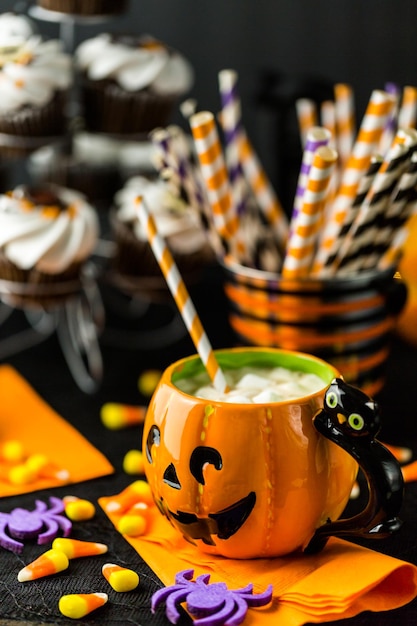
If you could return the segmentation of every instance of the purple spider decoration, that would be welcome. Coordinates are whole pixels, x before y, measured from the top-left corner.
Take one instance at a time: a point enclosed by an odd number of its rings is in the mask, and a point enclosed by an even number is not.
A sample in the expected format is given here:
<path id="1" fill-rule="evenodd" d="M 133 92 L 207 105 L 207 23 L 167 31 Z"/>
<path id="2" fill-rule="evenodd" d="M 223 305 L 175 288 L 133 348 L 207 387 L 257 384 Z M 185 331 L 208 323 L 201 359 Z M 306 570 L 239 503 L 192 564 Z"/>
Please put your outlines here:
<path id="1" fill-rule="evenodd" d="M 40 546 L 53 540 L 57 536 L 60 529 L 64 530 L 62 534 L 66 537 L 70 534 L 72 527 L 70 520 L 63 515 L 61 515 L 64 511 L 64 505 L 61 499 L 54 497 L 49 497 L 50 509 L 46 503 L 39 500 L 35 500 L 36 508 L 31 511 L 19 507 L 14 509 L 9 513 L 0 513 L 0 546 L 15 553 L 19 554 L 23 551 L 24 545 L 23 541 L 37 537 L 37 542 Z"/>
<path id="2" fill-rule="evenodd" d="M 235 590 L 229 590 L 226 584 L 222 582 L 209 584 L 210 574 L 202 574 L 192 581 L 194 570 L 184 570 L 176 574 L 174 585 L 159 590 L 153 594 L 151 604 L 152 613 L 155 613 L 157 607 L 161 602 L 166 601 L 166 616 L 171 623 L 176 624 L 181 616 L 176 606 L 186 600 L 186 607 L 190 614 L 198 618 L 194 622 L 194 626 L 237 626 L 243 622 L 249 606 L 254 607 L 264 606 L 272 600 L 272 584 L 262 593 L 253 595 L 253 585 L 250 584 L 243 588 Z"/>

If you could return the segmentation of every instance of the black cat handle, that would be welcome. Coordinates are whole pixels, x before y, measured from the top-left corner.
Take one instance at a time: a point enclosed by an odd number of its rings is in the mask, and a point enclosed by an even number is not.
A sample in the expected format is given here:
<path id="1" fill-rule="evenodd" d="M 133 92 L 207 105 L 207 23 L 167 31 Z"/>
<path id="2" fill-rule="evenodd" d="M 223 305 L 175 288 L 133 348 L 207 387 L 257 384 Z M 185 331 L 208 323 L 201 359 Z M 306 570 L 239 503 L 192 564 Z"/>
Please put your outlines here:
<path id="1" fill-rule="evenodd" d="M 369 496 L 367 505 L 364 510 L 350 518 L 333 521 L 329 519 L 325 524 L 317 529 L 305 550 L 306 553 L 315 553 L 321 550 L 331 536 L 350 538 L 358 537 L 365 538 L 385 538 L 398 530 L 403 523 L 397 516 L 403 503 L 404 481 L 399 463 L 387 448 L 374 438 L 380 430 L 380 419 L 377 404 L 362 391 L 348 384 L 340 378 L 335 378 L 325 393 L 323 408 L 313 418 L 314 426 L 319 433 L 342 448 L 354 458 L 362 470 L 368 484 Z"/>

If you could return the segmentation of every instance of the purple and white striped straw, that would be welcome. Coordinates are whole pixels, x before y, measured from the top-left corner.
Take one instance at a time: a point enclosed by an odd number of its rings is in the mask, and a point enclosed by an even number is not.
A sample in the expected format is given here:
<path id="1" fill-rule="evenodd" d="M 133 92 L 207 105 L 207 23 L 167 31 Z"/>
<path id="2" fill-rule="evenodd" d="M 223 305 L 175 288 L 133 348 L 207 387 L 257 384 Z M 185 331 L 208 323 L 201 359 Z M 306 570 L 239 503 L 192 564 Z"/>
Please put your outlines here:
<path id="1" fill-rule="evenodd" d="M 219 91 L 222 105 L 221 114 L 221 125 L 223 130 L 225 143 L 224 151 L 226 164 L 228 169 L 229 179 L 237 211 L 239 215 L 244 211 L 247 201 L 249 193 L 249 189 L 245 178 L 240 160 L 239 142 L 242 131 L 242 115 L 240 99 L 237 87 L 238 76 L 236 71 L 229 69 L 225 69 L 218 72 Z"/>

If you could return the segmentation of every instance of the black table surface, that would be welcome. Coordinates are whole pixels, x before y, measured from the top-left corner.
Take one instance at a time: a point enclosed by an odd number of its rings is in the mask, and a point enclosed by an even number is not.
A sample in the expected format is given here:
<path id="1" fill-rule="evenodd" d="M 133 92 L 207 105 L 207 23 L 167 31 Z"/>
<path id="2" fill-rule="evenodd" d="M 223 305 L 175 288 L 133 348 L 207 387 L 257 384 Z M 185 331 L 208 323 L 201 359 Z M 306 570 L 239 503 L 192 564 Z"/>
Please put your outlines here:
<path id="1" fill-rule="evenodd" d="M 178 336 L 165 346 L 159 346 L 153 329 L 165 322 L 164 315 L 171 315 L 171 308 L 152 304 L 149 311 L 130 318 L 128 325 L 120 316 L 120 310 L 113 311 L 108 292 L 105 296 L 106 307 L 110 303 L 106 327 L 101 337 L 101 347 L 104 364 L 104 376 L 100 388 L 92 394 L 83 393 L 72 379 L 55 334 L 36 345 L 5 358 L 60 415 L 73 425 L 108 458 L 116 470 L 114 474 L 71 486 L 71 493 L 95 501 L 101 496 L 119 492 L 134 479 L 122 470 L 122 461 L 126 452 L 141 445 L 141 429 L 130 428 L 115 432 L 104 428 L 99 418 L 101 406 L 108 401 L 128 404 L 141 404 L 147 401 L 138 391 L 138 378 L 141 372 L 154 368 L 161 370 L 174 360 L 195 352 L 192 342 L 180 324 Z M 158 626 L 169 623 L 162 610 L 152 616 L 149 597 L 162 585 L 157 576 L 114 528 L 99 506 L 94 519 L 77 525 L 77 538 L 108 543 L 109 553 L 98 558 L 123 564 L 139 572 L 141 583 L 136 591 L 117 595 L 117 600 L 81 620 L 70 620 L 61 616 L 57 608 L 58 598 L 64 593 L 71 593 L 72 581 L 82 582 L 85 590 L 104 590 L 95 569 L 84 563 L 75 563 L 73 577 L 66 589 L 62 589 L 62 579 L 59 575 L 30 585 L 17 583 L 16 572 L 40 552 L 28 545 L 20 557 L 0 548 L 0 624 L 66 624 L 70 623 L 119 625 L 124 624 Z M 381 409 L 383 426 L 379 438 L 389 443 L 410 447 L 417 457 L 417 349 L 394 335 L 387 370 L 387 383 L 377 398 Z M 234 341 L 228 325 L 225 301 L 217 272 L 209 271 L 191 291 L 201 318 L 215 348 L 231 346 Z M 401 513 L 403 524 L 401 531 L 388 539 L 376 541 L 363 545 L 417 565 L 417 483 L 406 484 L 405 497 Z M 406 606 L 389 612 L 375 613 L 365 612 L 354 618 L 331 623 L 349 626 L 370 625 L 386 626 L 398 623 L 405 625 L 417 624 L 417 599 Z M 18 506 L 32 508 L 34 498 L 46 499 L 51 495 L 62 496 L 69 492 L 67 487 L 1 499 L 0 510 L 7 512 Z M 4 325 L 0 330 L 0 339 L 15 331 Z M 22 323 L 21 312 L 16 312 L 14 324 L 17 330 Z M 191 623 L 188 616 L 184 613 L 179 624 Z M 149 341 L 140 341 L 140 334 L 144 332 Z"/>

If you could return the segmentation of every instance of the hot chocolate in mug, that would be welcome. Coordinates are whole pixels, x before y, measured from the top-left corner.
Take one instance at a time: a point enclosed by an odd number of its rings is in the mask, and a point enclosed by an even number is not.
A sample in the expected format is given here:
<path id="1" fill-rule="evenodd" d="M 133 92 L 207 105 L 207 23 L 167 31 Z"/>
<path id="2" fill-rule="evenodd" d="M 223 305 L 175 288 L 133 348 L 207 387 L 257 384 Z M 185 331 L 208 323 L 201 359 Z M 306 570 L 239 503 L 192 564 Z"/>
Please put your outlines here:
<path id="1" fill-rule="evenodd" d="M 402 500 L 403 482 L 399 464 L 386 448 L 374 438 L 380 428 L 377 407 L 371 398 L 345 382 L 334 367 L 319 358 L 298 352 L 270 348 L 233 348 L 214 352 L 229 382 L 243 367 L 247 373 L 236 396 L 211 399 L 204 384 L 199 398 L 192 386 L 200 386 L 206 372 L 198 355 L 185 358 L 169 366 L 163 374 L 150 402 L 144 426 L 143 443 L 146 476 L 159 510 L 184 537 L 205 552 L 236 558 L 276 557 L 301 550 L 311 552 L 321 549 L 330 535 L 383 537 L 400 527 L 398 515 Z M 369 485 L 369 499 L 365 510 L 350 519 L 339 519 L 347 503 L 360 466 Z M 290 372 L 290 378 L 307 377 L 307 392 L 304 382 L 290 381 L 281 391 L 259 390 L 255 392 L 255 402 L 241 397 L 253 383 L 257 384 L 267 371 Z"/>

